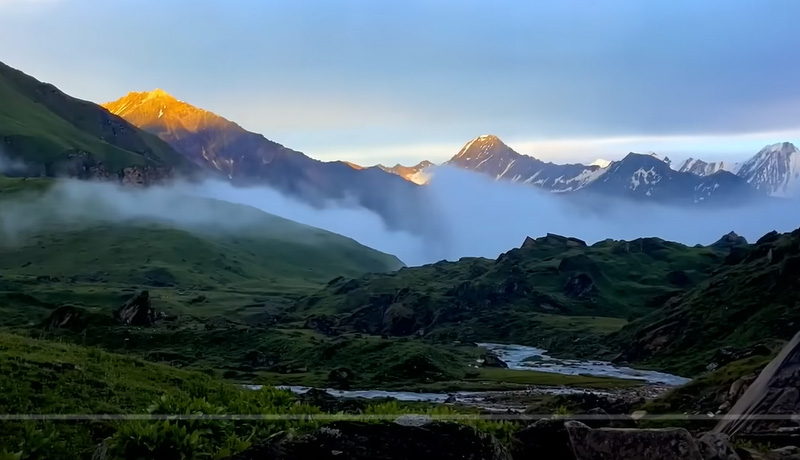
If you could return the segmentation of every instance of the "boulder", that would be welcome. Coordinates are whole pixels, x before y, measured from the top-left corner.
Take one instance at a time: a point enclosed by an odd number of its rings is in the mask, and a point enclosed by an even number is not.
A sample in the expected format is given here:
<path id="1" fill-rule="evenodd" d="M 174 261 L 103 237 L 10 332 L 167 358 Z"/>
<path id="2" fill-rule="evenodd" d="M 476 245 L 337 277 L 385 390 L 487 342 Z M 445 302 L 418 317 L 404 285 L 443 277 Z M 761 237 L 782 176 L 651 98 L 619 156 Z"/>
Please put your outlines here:
<path id="1" fill-rule="evenodd" d="M 156 312 L 152 309 L 148 291 L 141 291 L 132 297 L 121 306 L 115 313 L 115 318 L 122 324 L 138 326 L 148 326 L 154 324 L 156 320 Z"/>
<path id="2" fill-rule="evenodd" d="M 729 411 L 728 415 L 737 416 L 724 419 L 714 428 L 714 432 L 727 434 L 731 437 L 745 435 L 749 437 L 763 433 L 770 434 L 798 428 L 800 424 L 794 414 L 800 413 L 800 331 L 784 347 L 751 384 Z M 768 420 L 764 416 L 769 414 Z"/>
<path id="3" fill-rule="evenodd" d="M 355 378 L 355 375 L 353 371 L 347 368 L 342 367 L 330 371 L 328 375 L 328 381 L 331 386 L 338 389 L 342 389 L 346 390 L 349 389 L 352 383 Z"/>
<path id="4" fill-rule="evenodd" d="M 697 444 L 688 431 L 682 428 L 652 429 L 627 429 L 605 428 L 593 429 L 582 423 L 574 421 L 567 421 L 565 425 L 576 460 L 704 460 Z"/>
<path id="5" fill-rule="evenodd" d="M 64 328 L 73 330 L 82 329 L 85 325 L 88 312 L 83 308 L 77 307 L 70 305 L 63 305 L 54 310 L 45 322 L 44 325 L 47 329 L 53 329 Z"/>
<path id="6" fill-rule="evenodd" d="M 508 368 L 508 364 L 506 363 L 494 354 L 489 353 L 485 355 L 482 365 L 484 367 Z"/>
<path id="7" fill-rule="evenodd" d="M 311 433 L 294 438 L 287 435 L 267 440 L 231 458 L 238 460 L 287 460 L 291 459 L 340 460 L 511 460 L 509 454 L 494 437 L 462 424 L 437 422 L 418 424 L 347 422 L 333 422 Z"/>
<path id="8" fill-rule="evenodd" d="M 720 433 L 704 433 L 697 441 L 698 446 L 704 460 L 742 460 L 731 445 L 727 435 Z"/>
<path id="9" fill-rule="evenodd" d="M 513 459 L 534 459 L 571 460 L 575 459 L 565 423 L 570 420 L 569 416 L 563 417 L 559 417 L 540 419 L 513 434 L 510 448 Z M 599 408 L 594 408 L 579 416 L 589 426 L 598 428 L 611 426 L 612 420 L 606 411 Z"/>
<path id="10" fill-rule="evenodd" d="M 568 296 L 577 299 L 583 299 L 591 297 L 596 290 L 595 286 L 591 277 L 584 273 L 579 273 L 569 278 L 564 288 L 564 293 Z"/>
<path id="11" fill-rule="evenodd" d="M 516 432 L 512 436 L 510 449 L 513 459 L 534 459 L 571 460 L 575 459 L 570 442 L 564 419 L 551 418 L 538 420 L 530 425 Z"/>

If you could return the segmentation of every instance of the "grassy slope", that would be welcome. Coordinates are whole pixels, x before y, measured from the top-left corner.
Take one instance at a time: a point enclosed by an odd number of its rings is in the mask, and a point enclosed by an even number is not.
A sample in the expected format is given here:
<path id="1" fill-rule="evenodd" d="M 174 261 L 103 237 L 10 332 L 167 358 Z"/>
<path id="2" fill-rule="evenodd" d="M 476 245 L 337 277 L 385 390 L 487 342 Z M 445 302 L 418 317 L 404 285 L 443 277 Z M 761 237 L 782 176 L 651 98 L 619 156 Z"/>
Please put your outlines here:
<path id="1" fill-rule="evenodd" d="M 38 81 L 27 75 L 0 63 L 0 100 L 4 101 L 0 106 L 0 136 L 6 141 L 1 145 L 6 153 L 32 166 L 49 167 L 60 160 L 65 160 L 67 154 L 79 151 L 88 152 L 104 163 L 112 173 L 130 165 L 173 167 L 183 170 L 193 170 L 188 161 L 157 137 L 137 128 L 118 117 L 112 115 L 100 106 L 69 97 L 52 86 Z"/>
<path id="2" fill-rule="evenodd" d="M 631 241 L 604 241 L 590 247 L 571 245 L 561 238 L 546 237 L 500 256 L 497 261 L 475 258 L 403 269 L 389 274 L 373 274 L 354 280 L 339 280 L 300 301 L 297 315 L 336 316 L 342 326 L 375 333 L 408 334 L 424 329 L 425 333 L 441 339 L 494 340 L 540 345 L 559 340 L 572 333 L 571 341 L 585 334 L 600 336 L 619 329 L 628 317 L 647 313 L 658 305 L 661 298 L 674 294 L 704 279 L 723 257 L 718 251 L 705 248 L 694 248 L 650 238 Z M 578 274 L 587 274 L 594 282 L 594 292 L 579 299 L 567 292 L 566 285 Z M 680 271 L 685 275 L 683 284 L 673 282 L 670 272 Z"/>
<path id="3" fill-rule="evenodd" d="M 176 369 L 165 365 L 149 363 L 130 357 L 111 354 L 94 349 L 26 338 L 0 333 L 0 407 L 4 414 L 109 414 L 144 413 L 149 405 L 166 393 L 184 393 L 199 394 L 212 391 L 212 378 L 203 374 Z M 97 441 L 114 432 L 111 423 L 41 423 L 2 422 L 3 446 L 12 452 L 21 451 L 30 454 L 39 438 L 54 436 L 41 446 L 43 452 L 32 458 L 76 458 L 79 453 L 84 457 Z"/>
<path id="4" fill-rule="evenodd" d="M 764 236 L 758 243 L 731 255 L 727 264 L 716 271 L 714 275 L 693 289 L 673 299 L 663 307 L 623 328 L 614 338 L 614 344 L 626 360 L 693 375 L 703 371 L 710 362 L 715 351 L 721 347 L 746 348 L 760 342 L 770 346 L 776 341 L 788 340 L 800 326 L 800 293 L 797 281 L 800 270 L 800 229 L 788 234 L 773 234 Z"/>
<path id="5" fill-rule="evenodd" d="M 171 198 L 170 205 L 178 209 L 196 209 L 198 213 L 211 213 L 217 222 L 241 222 L 237 227 L 213 226 L 206 221 L 193 225 L 141 220 L 108 222 L 105 215 L 113 215 L 113 210 L 87 200 L 61 201 L 62 189 L 54 189 L 48 194 L 41 194 L 52 181 L 0 178 L 0 210 L 8 211 L 7 218 L 41 216 L 40 224 L 22 231 L 23 235 L 0 243 L 0 266 L 5 276 L 24 282 L 43 275 L 57 278 L 68 283 L 94 283 L 158 287 L 171 286 L 201 291 L 243 289 L 297 291 L 318 286 L 337 276 L 347 276 L 398 269 L 402 264 L 396 257 L 381 253 L 340 235 L 300 224 L 245 206 L 206 199 L 179 196 Z M 59 207 L 84 208 L 66 217 L 58 215 Z"/>

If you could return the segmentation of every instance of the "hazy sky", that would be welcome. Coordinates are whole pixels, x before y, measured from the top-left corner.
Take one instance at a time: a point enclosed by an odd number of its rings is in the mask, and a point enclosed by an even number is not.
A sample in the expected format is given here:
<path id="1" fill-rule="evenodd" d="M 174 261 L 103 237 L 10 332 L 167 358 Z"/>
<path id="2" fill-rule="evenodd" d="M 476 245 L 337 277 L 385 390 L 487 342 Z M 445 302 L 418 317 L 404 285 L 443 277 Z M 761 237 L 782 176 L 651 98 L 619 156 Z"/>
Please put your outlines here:
<path id="1" fill-rule="evenodd" d="M 797 27 L 800 5 L 797 0 L 616 0 L 612 1 L 428 0 L 379 1 L 373 0 L 239 0 L 235 1 L 129 0 L 0 0 L 0 59 L 77 97 L 100 102 L 116 99 L 129 91 L 162 88 L 181 99 L 215 112 L 286 145 L 321 159 L 341 158 L 364 163 L 447 159 L 471 138 L 484 133 L 495 133 L 521 152 L 556 161 L 582 161 L 602 157 L 614 159 L 631 150 L 651 150 L 678 158 L 738 159 L 751 155 L 766 143 L 800 140 L 800 34 Z"/>

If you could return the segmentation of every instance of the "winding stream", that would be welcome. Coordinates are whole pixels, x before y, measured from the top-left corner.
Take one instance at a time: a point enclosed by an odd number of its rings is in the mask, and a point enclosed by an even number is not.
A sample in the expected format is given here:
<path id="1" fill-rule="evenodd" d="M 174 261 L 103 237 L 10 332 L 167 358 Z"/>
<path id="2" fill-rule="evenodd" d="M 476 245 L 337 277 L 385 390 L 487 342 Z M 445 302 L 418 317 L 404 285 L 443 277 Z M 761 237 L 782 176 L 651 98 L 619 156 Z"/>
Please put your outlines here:
<path id="1" fill-rule="evenodd" d="M 617 366 L 607 361 L 559 359 L 548 356 L 546 350 L 526 346 L 509 344 L 479 343 L 478 345 L 493 353 L 506 363 L 510 369 L 521 370 L 528 370 L 570 375 L 583 375 L 641 380 L 649 384 L 657 384 L 671 386 L 678 386 L 687 383 L 691 379 L 660 372 L 634 369 L 629 367 Z"/>
<path id="2" fill-rule="evenodd" d="M 676 386 L 687 383 L 689 379 L 661 372 L 640 370 L 615 365 L 609 362 L 592 360 L 575 360 L 559 359 L 548 356 L 545 350 L 527 346 L 508 344 L 480 343 L 479 346 L 494 354 L 507 363 L 510 369 L 544 372 L 571 375 L 583 375 L 640 380 L 649 385 Z M 493 391 L 442 393 L 428 393 L 404 391 L 366 390 L 340 390 L 327 388 L 323 390 L 335 397 L 376 399 L 381 398 L 393 398 L 400 401 L 445 402 L 456 402 L 480 406 L 491 409 L 484 401 L 494 396 L 505 394 L 573 394 L 590 393 L 604 395 L 614 394 L 605 391 L 563 387 L 535 387 L 527 390 L 509 391 Z M 312 388 L 302 386 L 278 386 L 277 388 L 288 390 L 298 394 L 303 394 Z M 262 385 L 245 385 L 247 389 L 259 390 Z M 509 406 L 497 407 L 504 411 Z"/>

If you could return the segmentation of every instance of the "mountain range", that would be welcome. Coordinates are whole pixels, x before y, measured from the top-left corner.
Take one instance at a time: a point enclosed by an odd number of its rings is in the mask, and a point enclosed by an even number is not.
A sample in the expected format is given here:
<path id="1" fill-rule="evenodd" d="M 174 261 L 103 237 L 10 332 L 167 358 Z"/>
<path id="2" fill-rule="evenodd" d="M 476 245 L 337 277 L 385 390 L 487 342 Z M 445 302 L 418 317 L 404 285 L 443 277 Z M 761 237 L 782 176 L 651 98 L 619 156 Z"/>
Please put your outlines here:
<path id="1" fill-rule="evenodd" d="M 785 142 L 766 146 L 750 159 L 742 163 L 722 162 L 711 163 L 691 158 L 676 166 L 668 157 L 662 158 L 653 153 L 643 154 L 631 152 L 619 161 L 598 160 L 589 165 L 579 164 L 556 164 L 518 153 L 494 135 L 482 135 L 466 143 L 460 151 L 443 165 L 474 171 L 501 180 L 532 185 L 554 193 L 587 192 L 674 204 L 721 203 L 735 204 L 767 196 L 782 197 L 800 197 L 800 150 L 791 143 Z M 430 181 L 433 175 L 423 170 L 415 176 L 420 184 L 420 178 Z M 403 167 L 399 165 L 385 170 L 404 176 Z"/>
<path id="2" fill-rule="evenodd" d="M 392 227 L 420 231 L 420 221 L 403 218 L 411 213 L 424 211 L 421 193 L 414 184 L 377 167 L 359 168 L 343 161 L 325 162 L 313 159 L 302 153 L 288 148 L 259 134 L 248 131 L 232 121 L 179 100 L 161 89 L 148 92 L 132 92 L 117 100 L 102 105 L 105 109 L 138 127 L 156 135 L 190 160 L 204 169 L 220 173 L 235 184 L 244 186 L 266 185 L 315 205 L 323 206 L 330 201 L 354 200 L 356 204 L 376 212 Z"/>
<path id="3" fill-rule="evenodd" d="M 221 116 L 179 100 L 162 90 L 135 92 L 101 106 L 70 97 L 54 87 L 0 63 L 0 94 L 5 102 L 0 109 L 0 145 L 3 155 L 24 168 L 6 168 L 5 174 L 78 177 L 84 179 L 111 179 L 134 184 L 151 184 L 174 176 L 219 177 L 241 186 L 267 185 L 320 208 L 331 201 L 347 202 L 375 211 L 390 227 L 424 233 L 435 219 L 424 219 L 424 214 L 433 212 L 422 186 L 432 180 L 435 165 L 427 160 L 413 166 L 360 166 L 342 161 L 322 162 L 248 130 Z M 716 204 L 734 205 L 768 197 L 793 197 L 800 193 L 800 152 L 793 144 L 785 142 L 767 146 L 747 161 L 737 164 L 690 159 L 678 165 L 654 154 L 630 153 L 618 161 L 597 161 L 592 164 L 555 164 L 516 152 L 495 135 L 482 135 L 470 141 L 443 165 L 468 170 L 502 180 L 531 185 L 557 194 L 610 196 L 675 205 Z"/>

